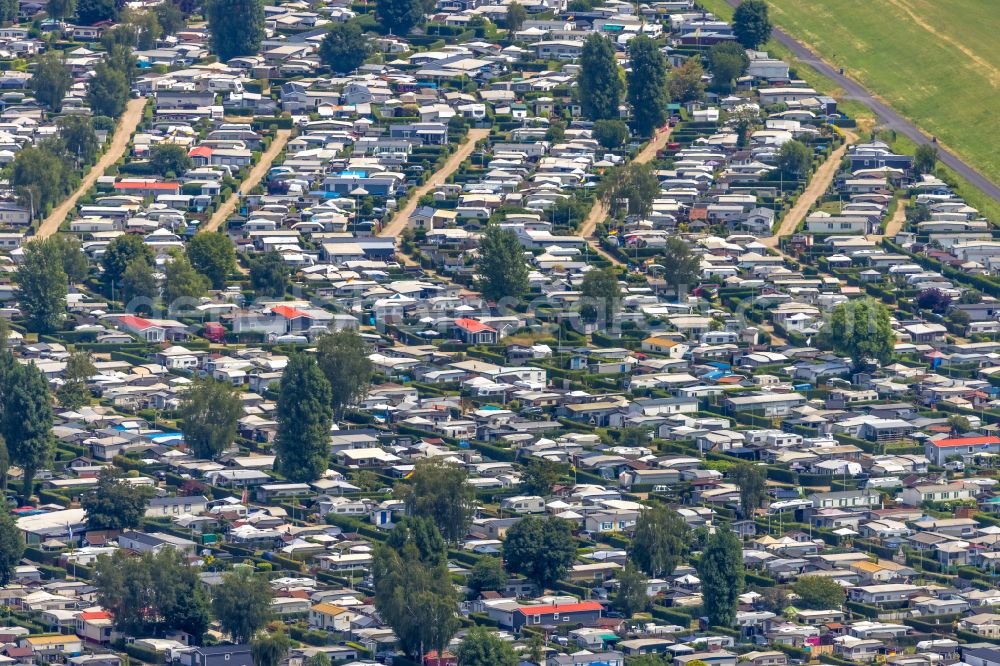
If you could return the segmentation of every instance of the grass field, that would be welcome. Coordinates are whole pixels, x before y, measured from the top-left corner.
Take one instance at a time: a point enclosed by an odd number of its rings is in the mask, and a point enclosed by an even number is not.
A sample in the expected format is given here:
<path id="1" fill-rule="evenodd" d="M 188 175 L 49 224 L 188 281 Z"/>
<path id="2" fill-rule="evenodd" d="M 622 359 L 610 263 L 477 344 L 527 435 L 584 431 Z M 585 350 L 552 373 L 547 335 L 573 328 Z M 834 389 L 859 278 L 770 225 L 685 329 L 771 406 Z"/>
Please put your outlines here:
<path id="1" fill-rule="evenodd" d="M 993 181 L 1000 183 L 1000 148 L 996 130 L 1000 127 L 1000 40 L 996 39 L 1000 23 L 1000 1 L 990 0 L 769 0 L 774 21 L 820 54 L 829 62 L 845 69 L 847 73 L 955 151 Z"/>

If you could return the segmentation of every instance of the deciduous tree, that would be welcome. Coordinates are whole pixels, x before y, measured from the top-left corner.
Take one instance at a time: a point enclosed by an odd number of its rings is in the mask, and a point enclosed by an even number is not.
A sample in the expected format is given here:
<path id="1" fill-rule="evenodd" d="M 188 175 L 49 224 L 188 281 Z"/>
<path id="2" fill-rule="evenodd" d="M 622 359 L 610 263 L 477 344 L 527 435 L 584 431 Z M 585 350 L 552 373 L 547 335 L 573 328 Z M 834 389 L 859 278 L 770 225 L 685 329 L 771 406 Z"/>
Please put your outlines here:
<path id="1" fill-rule="evenodd" d="M 667 240 L 660 263 L 663 267 L 663 277 L 667 284 L 673 287 L 679 299 L 682 291 L 685 286 L 696 284 L 700 281 L 701 273 L 701 259 L 692 252 L 690 246 L 682 239 L 670 236 Z"/>
<path id="2" fill-rule="evenodd" d="M 891 324 L 891 314 L 886 306 L 871 298 L 850 300 L 835 307 L 827 324 L 822 328 L 820 340 L 822 345 L 850 357 L 857 369 L 863 368 L 871 361 L 883 363 L 892 358 L 896 339 Z"/>
<path id="3" fill-rule="evenodd" d="M 457 631 L 460 625 L 456 612 L 457 599 L 447 569 L 443 540 L 430 520 L 405 518 L 390 533 L 386 541 L 376 546 L 373 555 L 372 569 L 375 591 L 375 605 L 381 617 L 393 630 L 398 640 L 400 649 L 411 659 L 418 659 L 430 649 L 435 649 L 440 653 Z"/>
<path id="4" fill-rule="evenodd" d="M 423 20 L 425 7 L 421 0 L 376 0 L 376 15 L 384 28 L 397 35 L 407 35 L 412 28 Z"/>
<path id="5" fill-rule="evenodd" d="M 251 643 L 251 654 L 254 666 L 277 666 L 284 659 L 291 647 L 291 641 L 287 634 L 281 631 L 263 633 L 254 638 Z"/>
<path id="6" fill-rule="evenodd" d="M 934 173 L 936 166 L 938 155 L 938 151 L 935 145 L 927 143 L 919 145 L 914 153 L 913 169 L 919 174 L 925 174 Z"/>
<path id="7" fill-rule="evenodd" d="M 711 626 L 730 626 L 735 621 L 738 599 L 743 587 L 744 575 L 741 542 L 733 531 L 719 525 L 709 539 L 697 566 L 698 574 L 701 579 L 705 613 Z"/>
<path id="8" fill-rule="evenodd" d="M 581 54 L 580 66 L 577 78 L 577 92 L 583 115 L 591 120 L 612 119 L 621 118 L 619 108 L 625 91 L 625 87 L 612 43 L 609 39 L 598 33 L 591 33 L 584 42 Z"/>
<path id="9" fill-rule="evenodd" d="M 87 351 L 78 348 L 68 358 L 63 378 L 64 382 L 57 390 L 56 394 L 60 404 L 64 408 L 70 410 L 76 410 L 90 402 L 91 396 L 86 386 L 86 381 L 95 374 L 96 370 Z"/>
<path id="10" fill-rule="evenodd" d="M 621 289 L 616 271 L 610 268 L 588 270 L 584 275 L 581 288 L 581 294 L 584 299 L 585 316 L 600 322 L 605 326 L 610 326 L 621 307 Z"/>
<path id="11" fill-rule="evenodd" d="M 609 170 L 602 179 L 597 189 L 597 195 L 608 207 L 613 217 L 623 214 L 645 216 L 652 210 L 652 204 L 655 198 L 660 192 L 659 180 L 652 165 L 633 162 L 627 165 L 615 167 Z"/>
<path id="12" fill-rule="evenodd" d="M 123 234 L 115 238 L 110 242 L 101 258 L 104 280 L 110 286 L 115 286 L 120 282 L 125 273 L 126 269 L 132 261 L 142 258 L 148 266 L 152 266 L 156 260 L 151 248 L 145 244 L 141 237 L 130 234 Z"/>
<path id="13" fill-rule="evenodd" d="M 236 256 L 234 247 L 230 238 L 223 233 L 205 232 L 196 234 L 188 242 L 185 250 L 192 266 L 200 273 L 208 278 L 213 289 L 222 289 L 225 285 L 227 276 L 236 269 Z"/>
<path id="14" fill-rule="evenodd" d="M 328 461 L 332 420 L 332 393 L 330 385 L 312 356 L 300 353 L 291 356 L 281 378 L 280 390 L 276 411 L 278 429 L 274 446 L 277 456 L 274 467 L 289 480 L 297 482 L 317 480 L 328 470 Z"/>
<path id="15" fill-rule="evenodd" d="M 457 653 L 461 666 L 518 666 L 519 659 L 510 642 L 502 639 L 493 631 L 485 627 L 479 626 L 473 626 L 466 635 L 459 647 Z"/>
<path id="16" fill-rule="evenodd" d="M 252 289 L 258 297 L 266 297 L 279 298 L 284 295 L 289 283 L 289 269 L 281 254 L 273 250 L 251 259 L 250 264 L 250 280 Z"/>
<path id="17" fill-rule="evenodd" d="M 53 414 L 47 381 L 39 369 L 31 364 L 24 365 L 16 362 L 9 350 L 3 350 L 0 363 L 0 428 L 11 462 L 21 467 L 23 471 L 23 494 L 25 499 L 30 498 L 35 474 L 47 464 L 51 457 L 54 446 L 52 434 Z"/>
<path id="18" fill-rule="evenodd" d="M 222 583 L 215 588 L 212 600 L 212 608 L 223 629 L 232 639 L 234 643 L 245 644 L 269 621 L 272 615 L 271 601 L 273 593 L 266 576 L 256 573 L 249 566 L 240 566 L 222 576 Z"/>
<path id="19" fill-rule="evenodd" d="M 67 277 L 63 267 L 63 257 L 60 246 L 56 242 L 38 239 L 25 244 L 23 261 L 18 265 L 15 277 L 16 288 L 15 296 L 25 316 L 26 324 L 29 330 L 40 333 L 49 333 L 59 329 L 65 314 L 67 288 Z"/>
<path id="20" fill-rule="evenodd" d="M 258 52 L 265 35 L 265 20 L 262 0 L 206 0 L 205 13 L 209 29 L 212 50 L 223 63 L 234 57 L 254 55 Z"/>
<path id="21" fill-rule="evenodd" d="M 346 74 L 360 67 L 371 53 L 371 45 L 361 26 L 357 21 L 352 20 L 333 25 L 320 44 L 319 53 L 321 61 L 337 73 Z"/>
<path id="22" fill-rule="evenodd" d="M 631 618 L 635 613 L 646 610 L 650 602 L 647 592 L 648 580 L 636 567 L 630 559 L 617 577 L 618 589 L 613 602 L 614 607 L 623 613 L 626 618 Z"/>
<path id="23" fill-rule="evenodd" d="M 474 565 L 465 584 L 476 594 L 486 591 L 504 591 L 509 578 L 499 557 L 483 556 Z"/>
<path id="24" fill-rule="evenodd" d="M 36 62 L 34 72 L 29 84 L 34 91 L 36 99 L 57 113 L 61 110 L 63 100 L 67 91 L 72 84 L 72 75 L 60 52 L 56 50 L 51 50 L 42 55 Z"/>
<path id="25" fill-rule="evenodd" d="M 592 129 L 592 137 L 603 147 L 609 150 L 614 150 L 620 148 L 629 140 L 630 134 L 627 124 L 620 120 L 602 119 L 595 122 Z"/>
<path id="26" fill-rule="evenodd" d="M 84 115 L 67 115 L 59 118 L 57 122 L 61 137 L 65 143 L 66 149 L 71 155 L 75 156 L 79 164 L 88 164 L 94 161 L 100 148 L 100 144 L 90 118 Z"/>
<path id="27" fill-rule="evenodd" d="M 767 498 L 766 477 L 766 468 L 762 466 L 748 463 L 738 463 L 729 470 L 728 474 L 733 483 L 739 487 L 740 493 L 740 510 L 743 518 L 751 518 L 755 509 L 759 508 Z"/>
<path id="28" fill-rule="evenodd" d="M 507 297 L 519 299 L 528 291 L 528 269 L 524 256 L 524 249 L 513 231 L 502 229 L 495 225 L 489 225 L 483 234 L 479 244 L 478 286 L 486 299 L 497 300 Z"/>
<path id="29" fill-rule="evenodd" d="M 55 203 L 63 194 L 63 181 L 64 163 L 59 157 L 43 147 L 26 147 L 18 151 L 11 166 L 10 183 L 18 193 L 20 200 L 25 204 L 31 206 L 32 215 L 43 213 L 48 206 Z"/>
<path id="30" fill-rule="evenodd" d="M 455 543 L 464 537 L 475 513 L 476 506 L 474 489 L 468 482 L 468 474 L 462 467 L 439 458 L 426 458 L 417 461 L 410 477 L 408 486 L 404 489 L 407 515 L 430 518 L 447 541 Z"/>
<path id="31" fill-rule="evenodd" d="M 708 55 L 708 64 L 713 77 L 713 87 L 721 92 L 730 92 L 733 88 L 733 82 L 745 73 L 750 63 L 749 59 L 744 48 L 739 44 L 732 42 L 720 42 L 710 49 Z"/>
<path id="32" fill-rule="evenodd" d="M 138 299 L 151 302 L 146 306 L 151 310 L 151 303 L 159 296 L 159 288 L 152 268 L 145 258 L 140 256 L 129 262 L 120 281 L 121 295 L 122 300 L 130 310 L 138 308 Z"/>
<path id="33" fill-rule="evenodd" d="M 812 161 L 813 151 L 807 146 L 801 142 L 796 140 L 791 140 L 784 143 L 779 150 L 777 157 L 777 167 L 787 175 L 797 178 L 802 178 L 808 171 Z"/>
<path id="34" fill-rule="evenodd" d="M 733 21 L 733 31 L 739 43 L 747 49 L 755 49 L 764 44 L 770 39 L 772 24 L 769 18 L 768 6 L 765 0 L 743 0 L 734 12 Z"/>
<path id="35" fill-rule="evenodd" d="M 628 51 L 630 66 L 627 78 L 628 101 L 632 109 L 633 126 L 639 135 L 649 136 L 659 127 L 663 125 L 668 116 L 669 95 L 667 86 L 669 65 L 658 43 L 646 36 L 641 35 L 631 39 L 628 43 Z"/>
<path id="36" fill-rule="evenodd" d="M 124 113 L 127 103 L 129 92 L 129 81 L 126 72 L 112 66 L 108 61 L 101 61 L 95 67 L 93 76 L 89 82 L 87 92 L 87 101 L 94 114 L 117 118 Z"/>
<path id="37" fill-rule="evenodd" d="M 5 501 L 0 500 L 0 586 L 5 586 L 11 582 L 15 569 L 19 565 L 25 549 L 25 542 L 22 531 L 16 527 L 16 523 Z"/>
<path id="38" fill-rule="evenodd" d="M 211 458 L 220 453 L 233 443 L 236 436 L 239 418 L 243 415 L 242 403 L 236 389 L 229 383 L 207 378 L 197 382 L 184 393 L 179 411 L 179 417 L 182 422 L 181 430 L 184 435 L 184 441 L 194 455 L 200 458 Z"/>
<path id="39" fill-rule="evenodd" d="M 557 517 L 541 518 L 529 516 L 517 522 L 507 531 L 503 544 L 503 555 L 509 572 L 522 574 L 534 582 L 540 587 L 550 587 L 563 578 L 566 572 L 575 559 L 576 551 L 575 542 L 569 521 Z"/>
<path id="40" fill-rule="evenodd" d="M 564 464 L 554 461 L 531 456 L 525 464 L 524 472 L 521 481 L 521 489 L 526 493 L 544 496 L 549 494 L 552 488 L 567 471 Z"/>
<path id="41" fill-rule="evenodd" d="M 704 97 L 705 85 L 702 79 L 704 72 L 700 57 L 692 56 L 685 60 L 680 66 L 673 69 L 669 78 L 669 91 L 670 97 L 674 102 L 683 104 L 688 102 L 700 100 Z"/>
<path id="42" fill-rule="evenodd" d="M 638 516 L 629 550 L 629 558 L 647 575 L 658 578 L 669 576 L 688 553 L 690 546 L 690 528 L 684 519 L 675 511 L 663 504 L 657 503 L 643 510 Z"/>
<path id="43" fill-rule="evenodd" d="M 87 511 L 87 527 L 92 530 L 108 530 L 119 531 L 138 528 L 143 518 L 148 500 L 155 495 L 153 487 L 130 484 L 114 467 L 101 472 L 98 484 L 93 492 L 85 494 L 81 497 L 81 506 Z"/>
<path id="44" fill-rule="evenodd" d="M 512 2 L 507 8 L 505 26 L 509 32 L 512 39 L 514 32 L 520 31 L 527 17 L 527 12 L 523 5 L 517 2 Z"/>
<path id="45" fill-rule="evenodd" d="M 168 143 L 158 143 L 151 148 L 149 162 L 152 169 L 162 176 L 172 173 L 179 176 L 192 168 L 193 163 L 187 152 L 186 148 L 178 144 Z"/>
<path id="46" fill-rule="evenodd" d="M 179 312 L 199 304 L 197 300 L 204 296 L 209 286 L 208 278 L 196 271 L 186 256 L 181 251 L 174 251 L 172 257 L 165 265 L 163 294 L 170 312 Z"/>
<path id="47" fill-rule="evenodd" d="M 800 599 L 794 603 L 798 608 L 818 610 L 839 610 L 844 602 L 846 597 L 845 589 L 833 579 L 824 576 L 806 575 L 798 578 L 792 586 L 793 591 Z"/>
<path id="48" fill-rule="evenodd" d="M 77 0 L 76 4 L 77 22 L 82 25 L 93 25 L 103 21 L 114 20 L 117 12 L 115 0 Z"/>
<path id="49" fill-rule="evenodd" d="M 317 360 L 320 368 L 331 385 L 332 395 L 331 405 L 337 415 L 342 417 L 344 410 L 348 405 L 357 404 L 367 393 L 374 371 L 374 366 L 368 356 L 371 348 L 356 330 L 348 328 L 323 336 L 317 343 Z"/>

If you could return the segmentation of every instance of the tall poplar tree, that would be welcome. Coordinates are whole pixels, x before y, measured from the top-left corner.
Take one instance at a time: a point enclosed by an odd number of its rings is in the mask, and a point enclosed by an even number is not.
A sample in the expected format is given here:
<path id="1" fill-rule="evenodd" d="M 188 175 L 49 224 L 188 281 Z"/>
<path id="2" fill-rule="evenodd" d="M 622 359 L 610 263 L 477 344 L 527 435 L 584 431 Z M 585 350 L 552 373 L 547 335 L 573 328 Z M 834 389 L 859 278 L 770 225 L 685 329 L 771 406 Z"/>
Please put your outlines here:
<path id="1" fill-rule="evenodd" d="M 584 42 L 577 79 L 579 99 L 584 116 L 592 120 L 615 119 L 620 117 L 619 106 L 625 91 L 613 45 L 609 39 L 597 33 L 591 33 Z"/>
<path id="2" fill-rule="evenodd" d="M 333 414 L 331 386 L 319 368 L 313 356 L 300 353 L 290 358 L 282 376 L 277 407 L 278 430 L 275 442 L 276 457 L 275 468 L 289 480 L 299 482 L 316 480 L 327 470 L 330 444 L 330 432 Z"/>
<path id="3" fill-rule="evenodd" d="M 628 101 L 632 108 L 633 124 L 636 131 L 641 135 L 649 135 L 666 121 L 668 114 L 669 97 L 667 87 L 669 65 L 657 42 L 646 36 L 640 35 L 629 41 L 628 48 L 630 67 L 627 78 L 628 88 Z"/>

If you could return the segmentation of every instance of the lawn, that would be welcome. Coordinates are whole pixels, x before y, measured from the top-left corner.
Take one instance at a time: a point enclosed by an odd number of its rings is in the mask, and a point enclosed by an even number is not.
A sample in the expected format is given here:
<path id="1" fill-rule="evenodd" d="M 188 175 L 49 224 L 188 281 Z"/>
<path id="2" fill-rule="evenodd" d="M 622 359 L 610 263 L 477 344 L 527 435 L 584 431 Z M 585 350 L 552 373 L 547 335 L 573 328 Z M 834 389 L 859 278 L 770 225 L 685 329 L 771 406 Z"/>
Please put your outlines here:
<path id="1" fill-rule="evenodd" d="M 960 154 L 994 182 L 1000 183 L 1000 156 L 996 134 L 1000 101 L 1000 44 L 996 33 L 1000 23 L 1000 1 L 987 0 L 842 0 L 822 2 L 815 0 L 769 0 L 774 21 L 867 87 L 929 133 Z"/>

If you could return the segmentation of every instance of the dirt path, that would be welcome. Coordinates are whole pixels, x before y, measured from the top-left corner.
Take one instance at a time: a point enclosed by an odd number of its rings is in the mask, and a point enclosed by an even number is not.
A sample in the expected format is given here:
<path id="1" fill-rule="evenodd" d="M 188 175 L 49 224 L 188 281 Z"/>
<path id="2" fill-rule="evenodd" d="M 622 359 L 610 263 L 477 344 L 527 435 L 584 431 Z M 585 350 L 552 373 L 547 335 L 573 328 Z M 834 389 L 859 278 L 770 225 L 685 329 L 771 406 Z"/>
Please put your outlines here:
<path id="1" fill-rule="evenodd" d="M 777 247 L 780 243 L 781 238 L 794 233 L 813 205 L 827 190 L 832 182 L 839 168 L 843 157 L 849 146 L 858 140 L 857 134 L 849 130 L 844 130 L 845 142 L 830 155 L 826 160 L 814 173 L 805 189 L 789 212 L 785 216 L 774 235 L 760 239 L 761 243 L 769 247 Z"/>
<path id="2" fill-rule="evenodd" d="M 669 140 L 673 127 L 666 126 L 657 131 L 656 136 L 648 142 L 644 146 L 631 162 L 640 164 L 649 162 L 654 159 L 658 151 L 662 149 Z M 581 226 L 578 235 L 588 239 L 593 236 L 597 224 L 608 217 L 609 209 L 604 203 L 598 200 L 593 206 Z M 616 263 L 620 263 L 604 253 L 598 246 L 592 243 L 593 247 Z"/>
<path id="3" fill-rule="evenodd" d="M 900 198 L 897 202 L 896 208 L 891 219 L 887 222 L 885 230 L 883 234 L 876 238 L 879 240 L 884 237 L 890 239 L 897 235 L 902 229 L 906 221 L 906 208 L 907 200 Z"/>
<path id="4" fill-rule="evenodd" d="M 389 223 L 379 232 L 377 236 L 398 238 L 401 233 L 405 228 L 411 215 L 416 210 L 420 198 L 445 182 L 450 175 L 470 156 L 479 141 L 488 137 L 490 132 L 489 128 L 475 128 L 469 130 L 465 140 L 459 147 L 446 161 L 443 166 L 431 175 L 424 184 L 418 187 L 409 194 L 407 202 L 403 208 L 398 210 Z"/>
<path id="5" fill-rule="evenodd" d="M 57 232 L 69 213 L 75 209 L 77 201 L 93 187 L 99 177 L 123 155 L 134 132 L 142 118 L 146 102 L 145 98 L 129 99 L 125 112 L 119 120 L 110 145 L 87 174 L 73 193 L 55 208 L 45 220 L 40 224 L 36 234 L 38 238 L 46 238 Z"/>
<path id="6" fill-rule="evenodd" d="M 208 222 L 200 227 L 198 231 L 216 231 L 223 222 L 232 214 L 241 198 L 249 194 L 252 189 L 262 180 L 269 170 L 273 162 L 284 148 L 292 134 L 290 129 L 278 130 L 273 141 L 239 186 L 238 191 L 229 197 L 212 216 Z"/>

